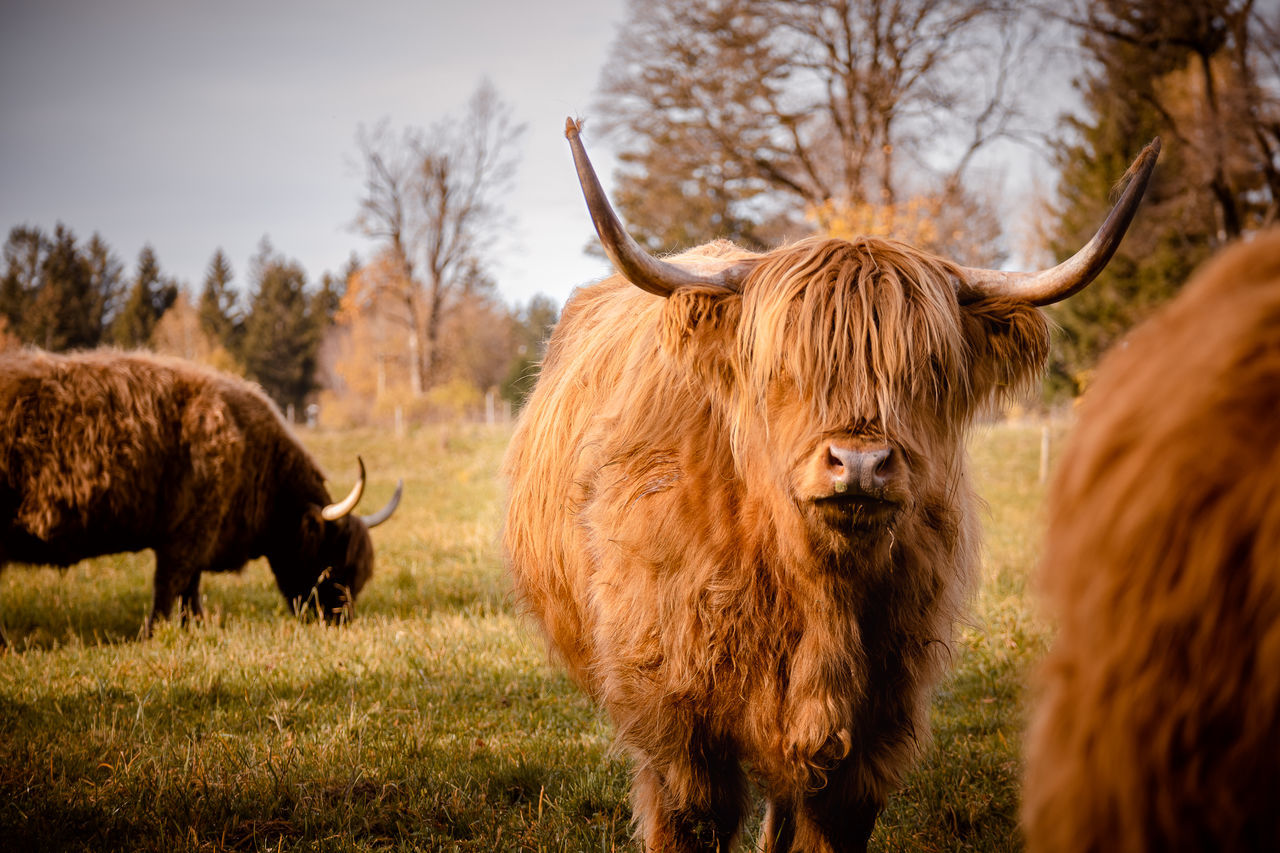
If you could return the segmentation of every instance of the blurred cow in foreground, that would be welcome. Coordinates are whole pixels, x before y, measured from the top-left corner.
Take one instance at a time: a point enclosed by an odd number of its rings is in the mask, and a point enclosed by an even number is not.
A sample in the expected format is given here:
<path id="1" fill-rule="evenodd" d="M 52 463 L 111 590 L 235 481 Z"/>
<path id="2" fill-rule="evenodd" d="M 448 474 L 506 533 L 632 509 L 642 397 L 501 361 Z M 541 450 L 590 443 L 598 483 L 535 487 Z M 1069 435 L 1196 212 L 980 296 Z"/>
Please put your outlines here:
<path id="1" fill-rule="evenodd" d="M 510 487 L 504 543 L 518 591 L 579 683 L 611 714 L 620 743 L 634 761 L 633 807 L 648 851 L 728 850 L 745 813 L 749 772 L 769 801 L 763 833 L 767 850 L 863 850 L 879 812 L 928 735 L 927 699 L 951 652 L 953 625 L 974 578 L 979 541 L 963 446 L 967 424 L 992 397 L 1035 378 L 1048 352 L 1047 324 L 1039 308 L 1082 288 L 1105 264 L 1136 209 L 1159 150 L 1151 145 L 1103 231 L 1078 256 L 1045 273 L 1005 273 L 961 267 L 893 241 L 809 239 L 759 256 L 719 242 L 662 262 L 641 251 L 611 211 L 571 121 L 567 131 L 595 226 L 620 275 L 576 292 L 564 312 L 504 463 Z"/>
<path id="2" fill-rule="evenodd" d="M 251 558 L 267 556 L 283 596 L 296 608 L 316 606 L 328 618 L 348 612 L 373 570 L 374 554 L 367 530 L 391 516 L 401 491 L 376 515 L 364 519 L 351 514 L 362 494 L 366 472 L 361 461 L 359 481 L 345 500 L 332 504 L 317 464 L 291 433 L 273 403 L 253 384 L 174 359 L 104 350 L 64 356 L 21 350 L 0 355 L 0 567 L 7 561 L 66 566 L 91 556 L 151 548 L 156 554 L 153 607 L 148 621 L 169 616 L 176 598 L 190 614 L 201 613 L 199 586 L 201 572 L 238 570 Z"/>
<path id="3" fill-rule="evenodd" d="M 1280 231 L 1273 231 L 1223 253 L 1190 282 L 1180 296 L 1106 358 L 1082 406 L 1079 424 L 1062 459 L 1050 499 L 1050 525 L 1040 582 L 1059 631 L 1043 669 L 1028 744 L 1023 814 L 1032 851 L 1280 850 Z"/>

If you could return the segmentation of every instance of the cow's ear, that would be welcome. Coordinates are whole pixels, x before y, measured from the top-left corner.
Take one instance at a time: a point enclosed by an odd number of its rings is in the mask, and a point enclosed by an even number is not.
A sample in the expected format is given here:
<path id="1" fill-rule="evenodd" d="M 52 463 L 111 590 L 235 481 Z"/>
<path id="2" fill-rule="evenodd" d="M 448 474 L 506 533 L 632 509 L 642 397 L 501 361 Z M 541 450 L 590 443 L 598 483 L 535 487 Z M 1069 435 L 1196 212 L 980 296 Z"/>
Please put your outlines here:
<path id="1" fill-rule="evenodd" d="M 739 294 L 711 288 L 690 287 L 677 289 L 667 300 L 662 313 L 661 338 L 663 347 L 674 356 L 701 359 L 728 357 L 728 348 L 733 346 L 741 313 L 741 298 Z"/>
<path id="2" fill-rule="evenodd" d="M 1027 303 L 992 297 L 963 305 L 961 311 L 965 334 L 971 355 L 970 372 L 973 387 L 979 397 L 986 397 L 993 393 L 1022 391 L 1039 378 L 1049 353 L 1049 334 L 1048 321 L 1041 310 Z"/>
<path id="3" fill-rule="evenodd" d="M 323 540 L 324 535 L 325 521 L 322 515 L 322 508 L 317 505 L 309 505 L 304 512 L 301 521 L 300 536 L 305 543 L 317 543 Z"/>

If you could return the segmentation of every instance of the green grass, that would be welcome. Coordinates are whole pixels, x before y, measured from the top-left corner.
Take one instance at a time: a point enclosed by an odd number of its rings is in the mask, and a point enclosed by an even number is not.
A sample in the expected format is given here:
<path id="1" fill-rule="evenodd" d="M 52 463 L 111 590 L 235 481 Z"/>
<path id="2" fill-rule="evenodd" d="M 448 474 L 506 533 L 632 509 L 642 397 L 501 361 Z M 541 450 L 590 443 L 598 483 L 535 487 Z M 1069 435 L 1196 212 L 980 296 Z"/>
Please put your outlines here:
<path id="1" fill-rule="evenodd" d="M 458 427 L 397 438 L 370 432 L 308 434 L 304 436 L 343 494 L 361 453 L 371 474 L 364 512 L 388 498 L 398 475 L 406 480 L 404 501 L 394 520 L 374 532 L 379 564 L 351 625 L 336 627 L 290 617 L 264 562 L 255 562 L 238 575 L 205 575 L 206 620 L 191 626 L 163 624 L 148 642 L 136 638 L 150 601 L 150 553 L 90 560 L 65 571 L 13 566 L 0 575 L 0 617 L 10 646 L 0 656 L 0 850 L 296 850 L 585 851 L 632 850 L 626 764 L 611 752 L 609 723 L 549 660 L 537 631 L 514 614 L 496 543 L 502 509 L 498 466 L 507 432 Z M 1039 428 L 1000 425 L 980 432 L 972 443 L 976 480 L 988 503 L 983 583 L 949 678 L 934 706 L 935 745 L 881 820 L 873 844 L 884 850 L 1015 850 L 1019 743 L 1025 674 L 1044 649 L 1045 634 L 1028 603 L 1027 576 L 1036 556 L 1042 488 L 1037 482 Z"/>

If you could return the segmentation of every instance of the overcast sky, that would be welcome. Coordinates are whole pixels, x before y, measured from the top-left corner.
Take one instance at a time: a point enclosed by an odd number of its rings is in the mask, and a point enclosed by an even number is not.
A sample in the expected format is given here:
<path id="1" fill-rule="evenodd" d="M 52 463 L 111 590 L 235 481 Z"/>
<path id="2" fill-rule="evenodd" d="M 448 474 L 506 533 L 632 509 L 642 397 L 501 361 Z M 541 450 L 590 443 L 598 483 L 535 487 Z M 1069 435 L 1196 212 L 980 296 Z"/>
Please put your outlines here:
<path id="1" fill-rule="evenodd" d="M 245 287 L 249 259 L 265 234 L 278 252 L 301 263 L 313 282 L 326 271 L 339 272 L 353 250 L 366 258 L 373 245 L 352 229 L 362 184 L 356 129 L 388 119 L 393 128 L 422 127 L 461 113 L 470 94 L 486 76 L 528 128 L 522 141 L 520 170 L 506 209 L 513 218 L 511 238 L 495 252 L 498 286 L 508 302 L 522 303 L 538 292 L 562 302 L 574 286 L 604 275 L 604 265 L 581 251 L 592 234 L 562 131 L 567 114 L 589 116 L 603 63 L 624 15 L 624 0 L 251 0 L 4 0 L 0 28 L 0 228 L 29 224 L 51 231 L 60 220 L 84 242 L 96 231 L 115 250 L 131 276 L 142 245 L 151 243 L 164 270 L 198 292 L 210 257 L 220 246 L 232 261 L 239 286 Z M 614 161 L 605 139 L 584 136 L 607 186 Z"/>

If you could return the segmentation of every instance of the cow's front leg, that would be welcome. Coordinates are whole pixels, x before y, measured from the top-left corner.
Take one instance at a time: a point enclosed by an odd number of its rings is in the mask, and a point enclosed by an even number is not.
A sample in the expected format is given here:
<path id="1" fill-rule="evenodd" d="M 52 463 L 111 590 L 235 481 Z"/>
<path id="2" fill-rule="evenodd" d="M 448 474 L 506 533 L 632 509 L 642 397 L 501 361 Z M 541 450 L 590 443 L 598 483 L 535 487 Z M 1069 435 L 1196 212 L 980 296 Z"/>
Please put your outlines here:
<path id="1" fill-rule="evenodd" d="M 160 620 L 166 620 L 171 616 L 174 603 L 181 595 L 185 605 L 187 592 L 194 590 L 198 603 L 199 572 L 189 568 L 186 564 L 157 552 L 152 610 L 144 626 L 144 636 L 150 636 L 155 623 Z"/>
<path id="2" fill-rule="evenodd" d="M 834 853 L 838 851 L 866 851 L 877 818 L 883 807 L 883 801 L 871 796 L 840 796 L 838 791 L 820 791 L 817 795 L 804 797 L 797 802 L 775 799 L 769 799 L 761 836 L 761 850 L 765 853 L 788 853 L 793 850 L 809 853 Z"/>
<path id="3" fill-rule="evenodd" d="M 197 619 L 203 617 L 203 610 L 201 600 L 200 588 L 201 572 L 192 572 L 190 580 L 180 594 L 180 608 L 184 621 L 188 618 Z"/>
<path id="4" fill-rule="evenodd" d="M 715 767 L 713 772 L 667 766 L 660 771 L 645 763 L 637 774 L 632 787 L 633 806 L 646 852 L 669 851 L 673 853 L 727 853 L 731 848 L 744 812 L 746 788 L 745 779 L 736 761 Z"/>

